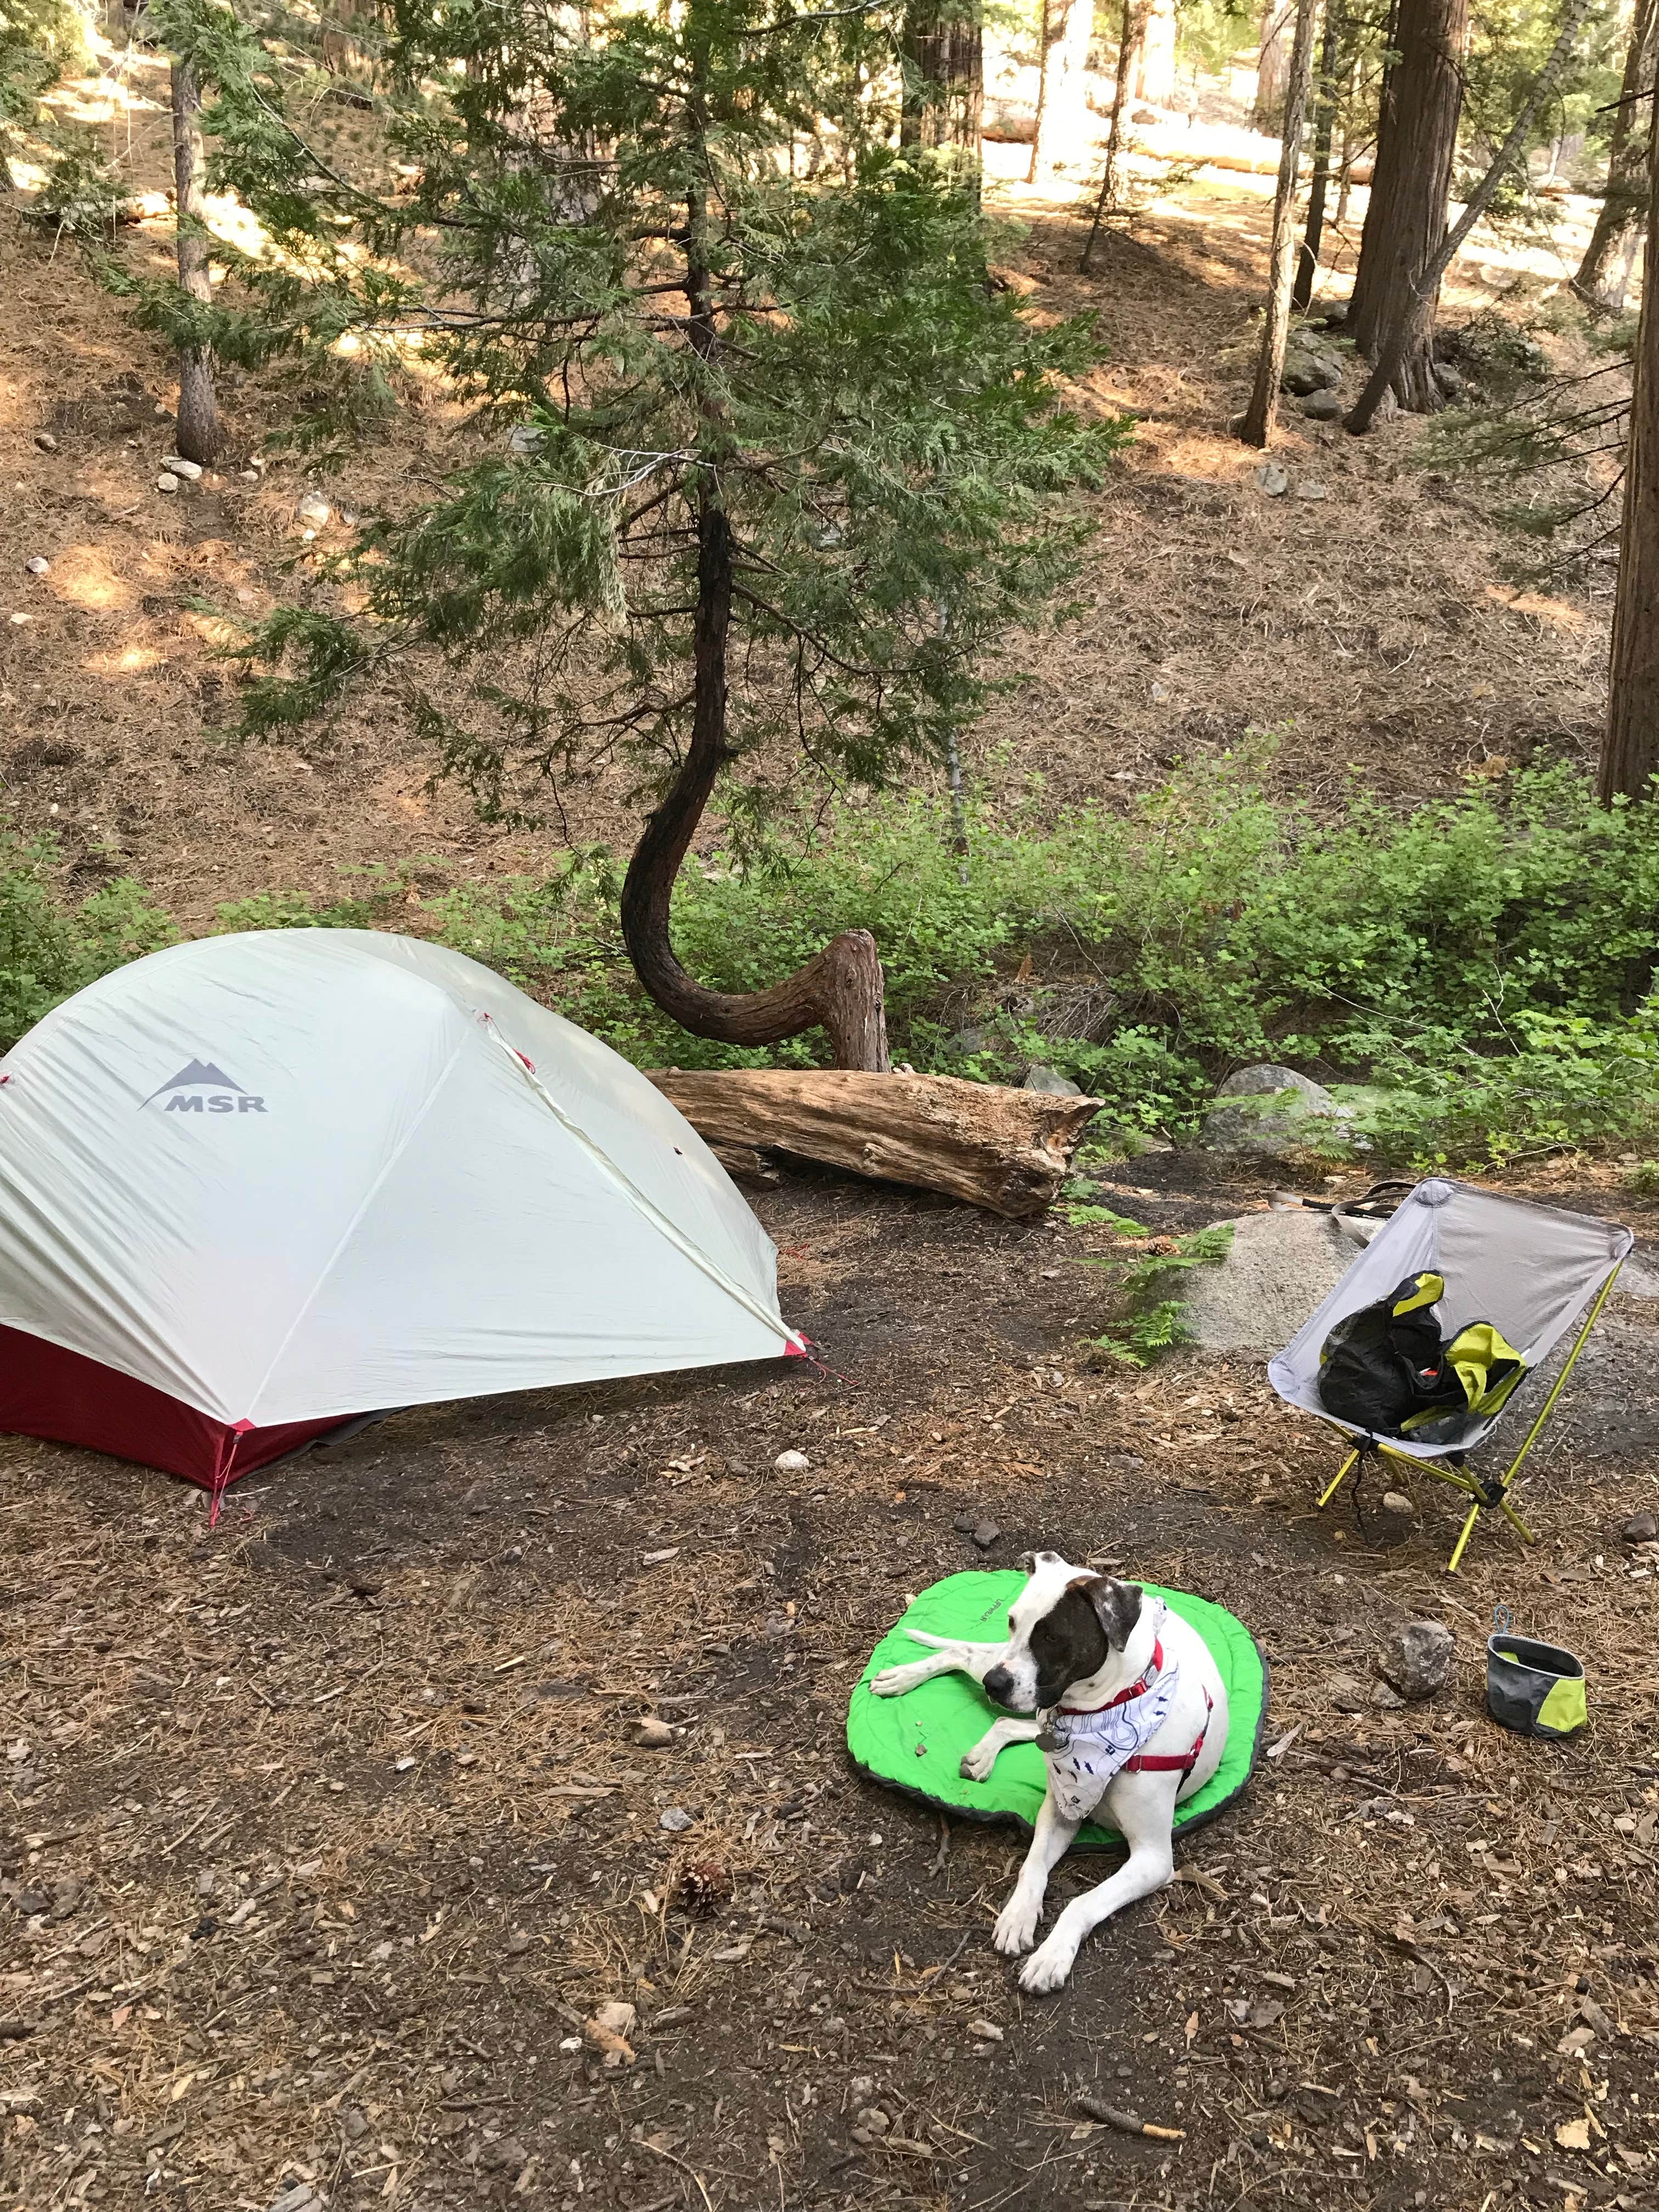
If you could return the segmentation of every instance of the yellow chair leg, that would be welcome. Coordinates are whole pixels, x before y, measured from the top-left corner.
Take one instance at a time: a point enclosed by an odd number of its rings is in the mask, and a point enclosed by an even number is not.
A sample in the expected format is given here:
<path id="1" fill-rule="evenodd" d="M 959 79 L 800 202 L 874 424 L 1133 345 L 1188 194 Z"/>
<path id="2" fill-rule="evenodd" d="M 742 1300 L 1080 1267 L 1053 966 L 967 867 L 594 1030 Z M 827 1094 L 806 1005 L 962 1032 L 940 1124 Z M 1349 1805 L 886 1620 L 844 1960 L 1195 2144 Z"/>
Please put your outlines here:
<path id="1" fill-rule="evenodd" d="M 1456 1574 L 1462 1556 L 1478 1519 L 1481 1508 L 1480 1501 L 1476 1500 L 1471 1506 L 1448 1564 L 1447 1573 Z"/>
<path id="2" fill-rule="evenodd" d="M 1322 1510 L 1334 1495 L 1346 1476 L 1360 1457 L 1359 1450 L 1355 1449 L 1344 1462 L 1335 1476 L 1318 1499 L 1318 1508 Z"/>
<path id="3" fill-rule="evenodd" d="M 1534 1535 L 1522 1521 L 1505 1497 L 1500 1503 L 1500 1510 L 1528 1544 L 1535 1543 L 1537 1540 Z"/>

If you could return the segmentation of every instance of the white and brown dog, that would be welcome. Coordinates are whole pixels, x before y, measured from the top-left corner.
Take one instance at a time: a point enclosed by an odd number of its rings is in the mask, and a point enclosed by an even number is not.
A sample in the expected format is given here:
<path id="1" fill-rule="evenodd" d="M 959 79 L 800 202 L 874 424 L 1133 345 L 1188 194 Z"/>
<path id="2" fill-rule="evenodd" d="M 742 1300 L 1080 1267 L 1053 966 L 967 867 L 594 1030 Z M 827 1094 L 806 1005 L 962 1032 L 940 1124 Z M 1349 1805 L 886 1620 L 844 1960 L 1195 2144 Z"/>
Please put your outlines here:
<path id="1" fill-rule="evenodd" d="M 1139 1587 L 1070 1565 L 1056 1552 L 1038 1553 L 1030 1565 L 1030 1577 L 1010 1611 L 1006 1641 L 988 1644 L 909 1632 L 915 1641 L 933 1647 L 929 1657 L 887 1668 L 871 1680 L 878 1695 L 897 1696 L 943 1673 L 963 1671 L 1014 1717 L 999 1719 L 961 1761 L 963 1774 L 982 1781 L 1006 1745 L 1036 1741 L 1045 1752 L 1048 1784 L 1029 1853 L 993 1934 L 996 1948 L 1012 1955 L 1032 1950 L 1050 1875 L 1085 1820 L 1097 1815 L 1124 1835 L 1130 1856 L 1118 1872 L 1065 1906 L 1048 1936 L 1021 1968 L 1020 1984 L 1030 1992 L 1053 1991 L 1066 1980 L 1083 1939 L 1111 1914 L 1167 1884 L 1173 1875 L 1172 1827 L 1176 1805 L 1201 1789 L 1218 1766 L 1228 1738 L 1227 1692 L 1201 1635 Z"/>

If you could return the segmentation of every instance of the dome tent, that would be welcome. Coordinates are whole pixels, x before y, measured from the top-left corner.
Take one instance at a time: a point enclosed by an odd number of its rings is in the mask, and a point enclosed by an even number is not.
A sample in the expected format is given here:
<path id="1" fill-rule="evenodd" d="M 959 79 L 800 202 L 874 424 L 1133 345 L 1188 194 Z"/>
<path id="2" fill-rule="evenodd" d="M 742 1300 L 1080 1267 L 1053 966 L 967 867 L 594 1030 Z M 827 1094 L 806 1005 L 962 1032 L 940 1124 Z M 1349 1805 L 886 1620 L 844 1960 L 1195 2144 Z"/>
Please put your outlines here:
<path id="1" fill-rule="evenodd" d="M 92 1446 L 175 1473 L 213 1490 L 343 1422 L 381 1408 L 799 1352 L 803 1346 L 778 1316 L 775 1249 L 716 1159 L 663 1094 L 611 1049 L 464 955 L 387 933 L 302 929 L 204 938 L 150 955 L 93 983 L 44 1018 L 0 1063 L 0 1428 Z"/>

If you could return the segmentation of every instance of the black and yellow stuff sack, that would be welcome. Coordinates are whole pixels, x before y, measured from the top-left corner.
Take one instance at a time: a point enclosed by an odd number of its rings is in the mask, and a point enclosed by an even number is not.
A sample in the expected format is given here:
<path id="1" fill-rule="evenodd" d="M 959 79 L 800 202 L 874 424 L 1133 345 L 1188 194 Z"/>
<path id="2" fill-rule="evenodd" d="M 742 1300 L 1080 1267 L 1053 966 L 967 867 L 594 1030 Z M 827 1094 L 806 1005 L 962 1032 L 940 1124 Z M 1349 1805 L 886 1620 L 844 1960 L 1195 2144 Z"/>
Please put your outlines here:
<path id="1" fill-rule="evenodd" d="M 1443 1277 L 1426 1270 L 1403 1280 L 1388 1297 L 1342 1319 L 1329 1334 L 1321 1352 L 1320 1395 L 1326 1411 L 1370 1434 L 1407 1436 L 1452 1417 L 1491 1418 L 1504 1403 L 1526 1374 L 1519 1355 L 1492 1322 L 1469 1322 L 1449 1341 L 1443 1339 L 1435 1307 L 1445 1291 Z"/>

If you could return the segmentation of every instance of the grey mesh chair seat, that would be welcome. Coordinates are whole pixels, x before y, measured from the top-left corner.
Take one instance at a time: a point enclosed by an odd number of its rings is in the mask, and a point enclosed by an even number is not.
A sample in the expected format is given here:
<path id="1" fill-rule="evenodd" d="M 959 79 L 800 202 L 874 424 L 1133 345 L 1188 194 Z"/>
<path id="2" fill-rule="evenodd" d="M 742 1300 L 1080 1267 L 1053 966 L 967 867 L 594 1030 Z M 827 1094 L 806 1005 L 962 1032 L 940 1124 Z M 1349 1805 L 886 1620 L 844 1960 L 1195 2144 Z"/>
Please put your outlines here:
<path id="1" fill-rule="evenodd" d="M 1325 1504 L 1364 1449 L 1418 1463 L 1469 1493 L 1474 1501 L 1451 1562 L 1454 1571 L 1482 1504 L 1498 1505 L 1526 1535 L 1504 1493 L 1548 1413 L 1634 1238 L 1624 1226 L 1436 1177 L 1416 1185 L 1269 1369 L 1269 1380 L 1281 1398 L 1358 1439 L 1358 1447 L 1320 1501 Z M 1406 1278 L 1425 1270 L 1438 1273 L 1446 1285 L 1437 1311 L 1446 1337 L 1477 1320 L 1495 1324 L 1534 1375 L 1586 1312 L 1579 1339 L 1514 1462 L 1502 1475 L 1483 1479 L 1461 1472 L 1461 1462 L 1502 1422 L 1507 1407 L 1490 1418 L 1437 1422 L 1427 1436 L 1375 1437 L 1325 1409 L 1319 1391 L 1321 1349 L 1337 1322 L 1382 1298 Z"/>

